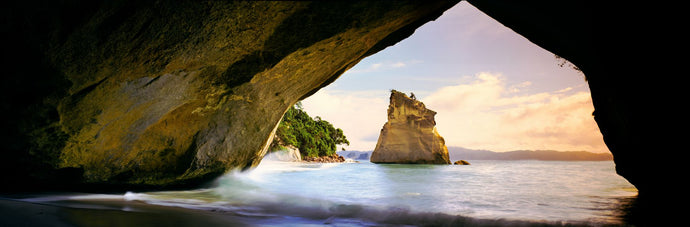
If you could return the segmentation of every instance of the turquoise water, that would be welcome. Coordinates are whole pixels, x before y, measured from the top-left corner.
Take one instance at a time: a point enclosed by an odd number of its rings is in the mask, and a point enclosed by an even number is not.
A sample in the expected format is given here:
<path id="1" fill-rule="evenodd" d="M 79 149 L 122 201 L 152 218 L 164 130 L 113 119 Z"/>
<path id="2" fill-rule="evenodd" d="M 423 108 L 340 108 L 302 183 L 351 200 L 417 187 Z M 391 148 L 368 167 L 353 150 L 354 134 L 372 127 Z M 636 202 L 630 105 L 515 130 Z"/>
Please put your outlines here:
<path id="1" fill-rule="evenodd" d="M 252 223 L 260 225 L 321 225 L 354 226 L 450 224 L 468 224 L 511 225 L 519 223 L 585 224 L 590 225 L 617 224 L 621 222 L 621 203 L 637 194 L 633 186 L 621 177 L 615 174 L 613 162 L 607 161 L 578 162 L 556 161 L 511 161 L 469 160 L 472 165 L 424 165 L 374 164 L 367 162 L 314 164 L 287 162 L 264 161 L 255 170 L 229 173 L 219 179 L 209 188 L 197 190 L 137 193 L 129 192 L 124 195 L 108 195 L 131 201 L 140 201 L 152 204 L 207 210 L 248 217 Z M 98 194 L 70 199 L 99 198 Z"/>

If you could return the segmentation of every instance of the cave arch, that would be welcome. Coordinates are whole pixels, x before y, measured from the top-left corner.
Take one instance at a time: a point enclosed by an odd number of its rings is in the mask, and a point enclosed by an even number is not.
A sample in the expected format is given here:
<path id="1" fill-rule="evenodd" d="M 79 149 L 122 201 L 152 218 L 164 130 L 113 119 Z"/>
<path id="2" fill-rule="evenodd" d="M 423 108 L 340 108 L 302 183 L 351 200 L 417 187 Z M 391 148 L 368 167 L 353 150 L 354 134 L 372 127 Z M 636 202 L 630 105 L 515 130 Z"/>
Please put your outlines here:
<path id="1" fill-rule="evenodd" d="M 256 164 L 263 154 L 261 150 L 282 114 L 292 103 L 326 85 L 362 59 L 409 36 L 417 27 L 436 18 L 459 1 L 433 1 L 358 2 L 352 5 L 319 2 L 290 4 L 271 2 L 184 2 L 86 1 L 60 2 L 38 1 L 15 1 L 3 10 L 3 65 L 8 71 L 2 82 L 4 136 L 0 142 L 3 146 L 2 179 L 14 186 L 59 185 L 65 182 L 128 187 L 161 187 L 187 185 L 234 168 Z M 659 177 L 674 171 L 658 157 L 650 157 L 648 151 L 669 150 L 677 146 L 677 134 L 662 128 L 681 118 L 659 101 L 675 97 L 660 79 L 642 80 L 643 76 L 657 75 L 659 70 L 677 69 L 663 52 L 674 47 L 676 33 L 656 26 L 660 23 L 673 23 L 673 17 L 653 17 L 642 23 L 635 19 L 649 6 L 634 4 L 607 5 L 573 1 L 544 2 L 480 1 L 469 0 L 471 4 L 541 47 L 566 59 L 578 66 L 587 77 L 595 108 L 595 118 L 617 165 L 617 172 L 637 187 L 641 195 L 661 195 L 678 184 Z M 276 31 L 283 31 L 298 48 L 266 45 Z M 175 170 L 173 174 L 155 172 L 160 168 Z M 350 18 L 332 21 L 338 29 L 327 26 L 332 18 Z M 284 31 L 292 26 L 302 29 L 293 33 Z M 156 157 L 163 157 L 171 162 L 158 162 Z M 654 42 L 655 45 L 630 45 Z M 248 140 L 255 137 L 264 138 L 259 141 Z M 657 58 L 649 61 L 648 53 Z"/>

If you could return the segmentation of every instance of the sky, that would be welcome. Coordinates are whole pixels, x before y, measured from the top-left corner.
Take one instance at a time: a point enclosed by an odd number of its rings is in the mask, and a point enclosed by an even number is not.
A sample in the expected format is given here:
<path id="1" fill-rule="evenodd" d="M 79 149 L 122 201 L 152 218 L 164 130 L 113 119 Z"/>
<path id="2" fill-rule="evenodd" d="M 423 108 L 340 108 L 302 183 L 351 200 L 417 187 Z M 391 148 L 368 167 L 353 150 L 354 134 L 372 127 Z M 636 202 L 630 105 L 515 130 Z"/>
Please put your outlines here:
<path id="1" fill-rule="evenodd" d="M 543 150 L 608 152 L 598 128 L 592 117 L 593 108 L 589 89 L 582 73 L 567 66 L 562 67 L 555 55 L 541 48 L 483 13 L 466 1 L 462 1 L 437 19 L 418 28 L 412 36 L 365 59 L 343 74 L 338 80 L 302 101 L 303 108 L 312 116 L 318 116 L 344 131 L 350 143 L 346 150 L 370 151 L 374 149 L 381 129 L 387 120 L 387 110 L 391 88 L 406 93 L 412 93 L 430 109 L 436 111 L 436 127 L 448 146 L 457 146 L 472 149 L 482 149 L 500 152 L 516 150 Z"/>

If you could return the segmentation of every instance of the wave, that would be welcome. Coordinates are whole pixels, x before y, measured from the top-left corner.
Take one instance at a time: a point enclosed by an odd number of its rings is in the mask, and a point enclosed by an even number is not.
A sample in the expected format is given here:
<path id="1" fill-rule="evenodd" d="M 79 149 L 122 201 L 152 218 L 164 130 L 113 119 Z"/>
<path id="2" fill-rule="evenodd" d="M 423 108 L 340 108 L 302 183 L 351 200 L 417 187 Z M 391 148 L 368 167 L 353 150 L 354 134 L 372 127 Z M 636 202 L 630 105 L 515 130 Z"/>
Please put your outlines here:
<path id="1" fill-rule="evenodd" d="M 190 209 L 203 210 L 219 213 L 224 213 L 238 216 L 258 218 L 254 222 L 265 224 L 300 224 L 300 220 L 291 219 L 288 217 L 297 217 L 321 224 L 340 224 L 358 226 L 384 226 L 388 225 L 397 226 L 565 226 L 591 226 L 600 224 L 583 222 L 575 223 L 497 219 L 481 219 L 464 216 L 430 212 L 416 212 L 409 208 L 403 207 L 362 205 L 341 203 L 319 199 L 287 196 L 283 197 L 272 196 L 262 197 L 258 200 L 252 200 L 251 204 L 235 205 L 228 203 L 202 203 L 198 201 L 182 199 L 174 200 L 157 200 L 145 194 L 131 193 L 124 196 L 130 199 L 157 205 L 182 207 Z M 285 223 L 286 220 L 291 220 L 298 223 Z"/>
<path id="2" fill-rule="evenodd" d="M 317 163 L 287 162 L 263 160 L 257 168 L 247 171 L 237 171 L 231 172 L 217 179 L 213 187 L 195 190 L 147 192 L 128 192 L 120 195 L 90 194 L 55 195 L 22 199 L 28 202 L 57 204 L 71 207 L 97 209 L 113 209 L 112 205 L 106 206 L 97 206 L 99 200 L 118 200 L 130 203 L 142 203 L 160 206 L 177 207 L 194 210 L 200 210 L 222 215 L 241 217 L 259 225 L 295 225 L 308 224 L 317 225 L 328 224 L 358 226 L 398 226 L 402 225 L 419 226 L 577 226 L 594 226 L 611 225 L 611 222 L 581 221 L 519 220 L 483 218 L 440 212 L 427 212 L 421 208 L 391 203 L 385 201 L 353 200 L 297 193 L 287 185 L 273 182 L 278 177 L 312 176 L 327 172 L 316 172 L 305 175 L 298 175 L 307 171 L 319 171 L 342 165 L 360 165 L 348 163 Z M 417 192 L 405 192 L 403 196 L 418 197 L 424 194 Z M 77 201 L 89 201 L 89 203 L 81 203 Z M 125 210 L 126 206 L 120 210 Z"/>
<path id="3" fill-rule="evenodd" d="M 179 198 L 175 199 L 165 198 L 178 192 L 137 193 L 133 192 L 128 192 L 123 195 L 90 195 L 68 196 L 52 196 L 22 199 L 22 201 L 56 205 L 66 207 L 85 209 L 116 209 L 111 205 L 96 206 L 91 203 L 79 203 L 78 201 L 97 202 L 103 200 L 123 200 L 129 202 L 141 202 L 157 206 L 178 207 L 193 210 L 200 210 L 230 217 L 242 217 L 244 221 L 259 225 L 328 225 L 351 226 L 601 226 L 601 223 L 585 222 L 573 223 L 545 221 L 510 220 L 504 219 L 482 219 L 450 214 L 429 212 L 417 212 L 405 207 L 383 206 L 372 206 L 368 205 L 339 203 L 320 199 L 289 197 L 266 199 L 248 204 L 241 205 L 230 202 L 209 202 L 199 199 Z M 125 206 L 117 209 L 130 212 L 138 212 Z M 182 192 L 183 194 L 208 193 L 204 190 L 192 192 Z M 66 204 L 65 201 L 73 201 Z"/>
<path id="4" fill-rule="evenodd" d="M 318 163 L 298 162 L 267 160 L 263 160 L 256 168 L 246 171 L 233 171 L 220 177 L 213 185 L 219 187 L 218 185 L 229 180 L 246 178 L 261 182 L 266 178 L 266 176 L 283 173 L 290 172 L 315 171 L 322 170 L 335 167 L 343 163 Z M 227 182 L 224 186 L 231 186 Z"/>
<path id="5" fill-rule="evenodd" d="M 266 182 L 272 180 L 272 174 L 320 170 L 342 165 L 342 163 L 305 163 L 269 161 L 261 163 L 255 170 L 241 172 L 231 172 L 218 179 L 215 187 L 207 189 L 191 191 L 139 193 L 128 192 L 123 197 L 128 200 L 145 202 L 149 204 L 180 207 L 217 212 L 246 217 L 255 217 L 257 223 L 270 224 L 274 222 L 297 221 L 288 217 L 298 217 L 300 221 L 308 220 L 321 224 L 341 224 L 359 226 L 401 225 L 422 226 L 561 226 L 565 225 L 574 226 L 581 225 L 585 226 L 598 225 L 592 222 L 567 222 L 539 220 L 535 221 L 499 219 L 481 219 L 460 215 L 437 212 L 422 212 L 411 207 L 400 206 L 382 205 L 371 203 L 351 202 L 340 200 L 336 198 L 320 198 L 316 196 L 303 196 L 289 192 L 283 192 L 279 189 L 271 188 Z"/>

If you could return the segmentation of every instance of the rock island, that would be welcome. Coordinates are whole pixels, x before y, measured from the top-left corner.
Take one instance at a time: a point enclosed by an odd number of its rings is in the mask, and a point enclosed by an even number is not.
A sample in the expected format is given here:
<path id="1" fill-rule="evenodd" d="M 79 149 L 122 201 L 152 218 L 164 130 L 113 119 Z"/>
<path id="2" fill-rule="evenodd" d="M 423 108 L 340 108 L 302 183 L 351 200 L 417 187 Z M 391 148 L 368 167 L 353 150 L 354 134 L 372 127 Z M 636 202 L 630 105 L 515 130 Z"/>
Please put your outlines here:
<path id="1" fill-rule="evenodd" d="M 448 152 L 444 139 L 440 136 L 435 127 L 436 123 L 434 119 L 436 112 L 426 108 L 424 104 L 416 99 L 413 94 L 409 98 L 406 94 L 392 89 L 388 111 L 388 120 L 384 125 L 380 133 L 377 144 L 369 160 L 373 163 L 396 163 L 419 164 L 450 164 Z"/>

